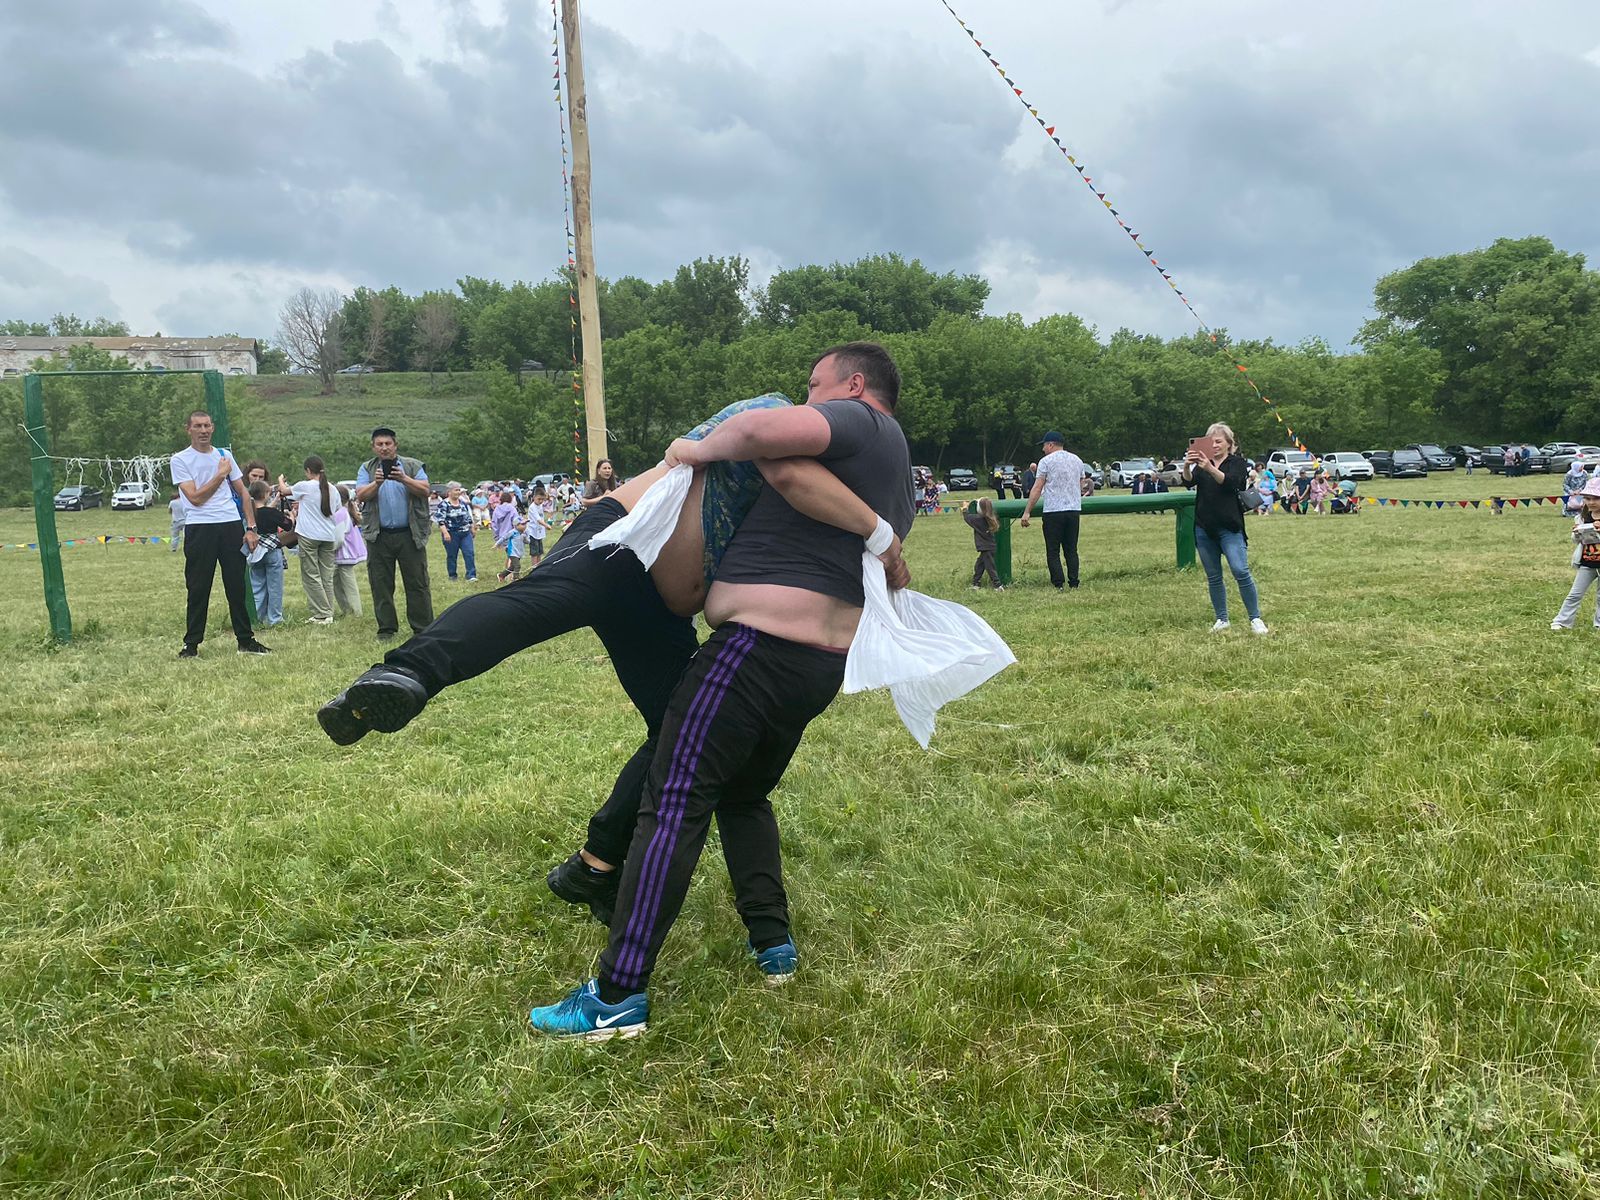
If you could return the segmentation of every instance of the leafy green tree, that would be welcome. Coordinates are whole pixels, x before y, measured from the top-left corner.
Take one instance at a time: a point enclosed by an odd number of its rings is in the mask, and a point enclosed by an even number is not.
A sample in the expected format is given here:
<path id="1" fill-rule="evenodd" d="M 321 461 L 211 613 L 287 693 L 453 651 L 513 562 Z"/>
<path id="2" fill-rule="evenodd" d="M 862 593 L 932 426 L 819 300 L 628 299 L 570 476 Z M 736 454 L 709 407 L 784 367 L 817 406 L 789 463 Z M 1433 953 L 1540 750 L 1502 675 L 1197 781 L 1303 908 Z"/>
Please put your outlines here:
<path id="1" fill-rule="evenodd" d="M 665 283 L 653 290 L 649 309 L 655 322 L 681 329 L 686 339 L 692 342 L 711 340 L 724 346 L 740 337 L 747 319 L 748 262 L 737 255 L 726 258 L 697 258 L 692 264 L 680 266 L 670 284 Z"/>
<path id="2" fill-rule="evenodd" d="M 487 396 L 482 404 L 466 410 L 447 430 L 447 445 L 450 459 L 466 471 L 490 478 L 524 477 L 545 470 L 558 469 L 571 461 L 570 404 L 545 380 L 533 378 L 520 385 L 515 375 L 497 363 L 487 369 Z"/>
<path id="3" fill-rule="evenodd" d="M 777 273 L 756 300 L 757 317 L 766 325 L 791 325 L 804 314 L 836 309 L 852 312 L 863 324 L 881 334 L 926 330 L 941 312 L 975 319 L 989 296 L 989 284 L 978 275 L 935 274 L 916 259 L 908 261 L 894 253 L 866 257 L 850 264 L 808 265 Z"/>
<path id="4" fill-rule="evenodd" d="M 1412 334 L 1420 345 L 1437 351 L 1445 374 L 1436 407 L 1448 424 L 1483 435 L 1544 438 L 1571 426 L 1568 415 L 1588 411 L 1600 349 L 1600 275 L 1586 269 L 1583 256 L 1559 251 L 1547 238 L 1499 239 L 1488 248 L 1423 260 L 1379 280 L 1374 293 L 1378 315 L 1363 328 L 1359 340 L 1368 351 L 1403 334 Z"/>
<path id="5" fill-rule="evenodd" d="M 533 287 L 519 281 L 474 311 L 471 304 L 464 304 L 472 362 L 481 365 L 498 364 L 514 374 L 527 359 L 548 363 L 570 362 L 570 306 L 568 292 L 563 282 L 548 281 Z"/>

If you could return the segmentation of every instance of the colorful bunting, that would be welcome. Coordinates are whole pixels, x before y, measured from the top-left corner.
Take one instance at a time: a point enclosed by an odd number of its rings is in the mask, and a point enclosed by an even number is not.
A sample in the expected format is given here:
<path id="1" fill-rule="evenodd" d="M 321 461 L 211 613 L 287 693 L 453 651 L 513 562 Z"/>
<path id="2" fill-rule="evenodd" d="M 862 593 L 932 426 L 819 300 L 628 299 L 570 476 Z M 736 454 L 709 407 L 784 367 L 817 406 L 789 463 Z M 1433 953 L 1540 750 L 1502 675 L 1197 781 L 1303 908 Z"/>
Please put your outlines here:
<path id="1" fill-rule="evenodd" d="M 943 6 L 1008 86 L 1031 117 L 1074 169 L 1104 207 L 1116 218 L 1118 224 L 1140 250 L 1207 335 L 1237 368 L 1252 391 L 1266 404 L 1273 407 L 1275 416 L 1293 445 L 1303 451 L 1310 452 L 1277 410 L 1274 402 L 1261 389 L 1249 373 L 1248 369 L 1205 321 L 1167 271 L 1162 268 L 1153 251 L 1142 244 L 1141 235 L 1132 230 L 1108 197 L 1107 192 L 1094 187 L 1093 178 L 1085 174 L 1085 168 L 1055 135 L 1057 125 L 1047 123 L 1024 96 L 1023 91 L 1001 67 L 947 0 L 941 0 Z"/>

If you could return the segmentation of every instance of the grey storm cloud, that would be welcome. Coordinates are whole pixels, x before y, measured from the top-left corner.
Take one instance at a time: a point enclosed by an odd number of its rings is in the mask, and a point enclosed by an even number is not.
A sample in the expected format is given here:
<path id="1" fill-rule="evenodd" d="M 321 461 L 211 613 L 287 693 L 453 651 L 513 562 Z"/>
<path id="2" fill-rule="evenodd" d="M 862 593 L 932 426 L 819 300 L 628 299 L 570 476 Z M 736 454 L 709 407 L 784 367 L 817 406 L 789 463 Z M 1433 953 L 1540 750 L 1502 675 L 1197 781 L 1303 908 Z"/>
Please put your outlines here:
<path id="1" fill-rule="evenodd" d="M 130 248 L 139 260 L 194 272 L 193 281 L 145 307 L 167 321 L 216 311 L 271 316 L 273 280 L 291 276 L 434 288 L 465 274 L 541 279 L 564 260 L 549 14 L 514 3 L 503 21 L 484 22 L 467 3 L 449 8 L 449 53 L 405 57 L 379 38 L 339 42 L 258 67 L 227 23 L 190 0 L 66 1 L 11 17 L 1 32 L 0 251 L 30 252 L 30 231 L 86 230 Z M 1113 99 L 1089 93 L 1095 78 L 1037 55 L 1023 80 L 1049 116 L 1204 313 L 1237 334 L 1346 339 L 1358 328 L 1377 276 L 1422 256 L 1540 232 L 1575 251 L 1596 248 L 1586 203 L 1600 170 L 1588 124 L 1600 106 L 1600 68 L 1553 40 L 1517 42 L 1477 20 L 1444 21 L 1434 5 L 1432 23 L 1414 12 L 1374 35 L 1367 20 L 1266 46 L 1177 56 Z M 697 255 L 740 253 L 773 268 L 895 250 L 946 271 L 1006 267 L 994 305 L 1024 304 L 1033 277 L 1072 278 L 1078 295 L 1135 297 L 1137 318 L 1154 332 L 1180 333 L 1191 320 L 953 24 L 891 47 L 826 38 L 779 62 L 741 57 L 711 33 L 654 45 L 592 20 L 584 31 L 595 155 L 597 238 L 602 273 L 660 278 Z M 1102 19 L 1135 26 L 1160 15 L 1161 2 L 1104 3 Z M 49 281 L 9 289 L 0 252 L 0 297 L 43 295 Z M 86 266 L 58 271 L 82 297 Z M 1135 320 L 1109 300 L 1099 320 Z"/>

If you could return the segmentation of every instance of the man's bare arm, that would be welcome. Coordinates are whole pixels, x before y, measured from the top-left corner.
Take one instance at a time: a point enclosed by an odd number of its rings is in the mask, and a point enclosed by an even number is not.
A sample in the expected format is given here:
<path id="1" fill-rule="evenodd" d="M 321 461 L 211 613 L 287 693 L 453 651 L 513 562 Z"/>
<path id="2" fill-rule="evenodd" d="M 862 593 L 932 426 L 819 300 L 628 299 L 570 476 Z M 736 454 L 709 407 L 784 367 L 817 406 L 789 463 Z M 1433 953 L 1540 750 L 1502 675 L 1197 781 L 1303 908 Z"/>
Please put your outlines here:
<path id="1" fill-rule="evenodd" d="M 682 463 L 697 467 L 720 461 L 746 461 L 796 457 L 814 457 L 826 451 L 831 441 L 831 427 L 823 414 L 812 407 L 802 405 L 787 408 L 751 410 L 731 416 L 702 440 L 676 439 L 667 450 L 666 461 L 670 466 Z"/>

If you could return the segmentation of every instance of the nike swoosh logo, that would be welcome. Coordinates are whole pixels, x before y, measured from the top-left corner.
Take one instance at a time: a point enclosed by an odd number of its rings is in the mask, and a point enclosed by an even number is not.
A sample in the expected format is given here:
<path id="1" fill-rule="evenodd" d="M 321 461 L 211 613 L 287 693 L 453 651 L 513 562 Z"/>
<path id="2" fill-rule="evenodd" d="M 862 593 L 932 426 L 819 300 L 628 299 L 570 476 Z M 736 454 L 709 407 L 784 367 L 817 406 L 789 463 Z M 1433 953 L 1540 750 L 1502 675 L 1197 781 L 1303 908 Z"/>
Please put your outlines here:
<path id="1" fill-rule="evenodd" d="M 608 1017 L 596 1017 L 596 1028 L 607 1028 L 633 1015 L 631 1011 L 618 1014 Z"/>

